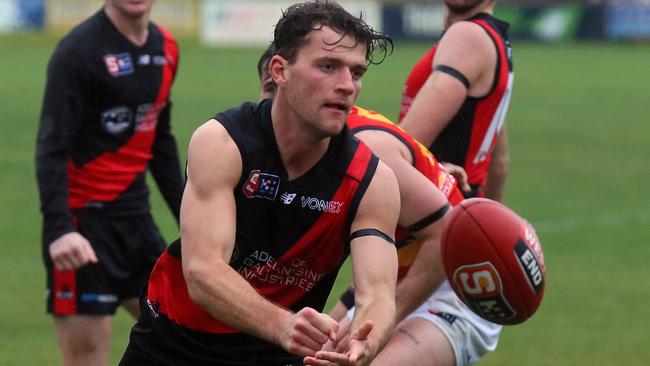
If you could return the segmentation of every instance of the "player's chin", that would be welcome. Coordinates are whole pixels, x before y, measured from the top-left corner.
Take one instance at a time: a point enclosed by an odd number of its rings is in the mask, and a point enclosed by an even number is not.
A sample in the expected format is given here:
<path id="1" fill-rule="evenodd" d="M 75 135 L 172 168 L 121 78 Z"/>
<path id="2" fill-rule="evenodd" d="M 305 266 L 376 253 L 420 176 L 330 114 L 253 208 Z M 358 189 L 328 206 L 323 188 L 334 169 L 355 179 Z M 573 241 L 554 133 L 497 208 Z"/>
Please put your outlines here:
<path id="1" fill-rule="evenodd" d="M 147 14 L 149 10 L 148 8 L 146 9 L 134 8 L 136 9 L 129 9 L 126 13 L 126 15 L 130 18 L 136 19 L 141 18 Z"/>
<path id="2" fill-rule="evenodd" d="M 324 118 L 322 123 L 320 127 L 321 133 L 326 137 L 331 137 L 340 134 L 344 127 L 345 123 L 345 117 L 341 118 L 332 117 L 328 118 Z"/>
<path id="3" fill-rule="evenodd" d="M 152 6 L 152 1 L 131 1 L 126 4 L 125 9 L 126 14 L 131 17 L 141 17 L 148 13 Z"/>
<path id="4" fill-rule="evenodd" d="M 345 121 L 342 122 L 342 123 L 335 125 L 331 128 L 328 131 L 328 136 L 335 136 L 341 133 L 345 124 Z"/>

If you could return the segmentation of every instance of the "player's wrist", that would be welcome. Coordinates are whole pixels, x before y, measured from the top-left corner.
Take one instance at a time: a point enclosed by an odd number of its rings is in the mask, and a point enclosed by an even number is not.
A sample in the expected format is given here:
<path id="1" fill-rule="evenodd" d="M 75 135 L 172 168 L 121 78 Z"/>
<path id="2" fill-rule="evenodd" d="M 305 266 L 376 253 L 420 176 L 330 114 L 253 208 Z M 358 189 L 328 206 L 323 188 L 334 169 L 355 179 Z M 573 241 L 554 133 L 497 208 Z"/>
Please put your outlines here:
<path id="1" fill-rule="evenodd" d="M 276 314 L 272 318 L 272 320 L 268 323 L 271 324 L 270 329 L 271 334 L 270 335 L 271 340 L 276 344 L 283 345 L 285 335 L 290 327 L 291 322 L 291 318 L 293 315 L 293 313 L 285 309 L 278 307 Z"/>

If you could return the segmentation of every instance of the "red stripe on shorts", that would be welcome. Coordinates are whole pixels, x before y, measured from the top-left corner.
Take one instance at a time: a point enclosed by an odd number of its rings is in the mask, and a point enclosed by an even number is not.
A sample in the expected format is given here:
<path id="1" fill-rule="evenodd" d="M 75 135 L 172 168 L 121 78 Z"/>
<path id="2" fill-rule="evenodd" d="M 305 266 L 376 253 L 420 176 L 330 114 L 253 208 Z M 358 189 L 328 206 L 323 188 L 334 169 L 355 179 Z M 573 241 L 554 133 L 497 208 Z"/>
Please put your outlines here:
<path id="1" fill-rule="evenodd" d="M 53 268 L 53 287 L 51 296 L 53 296 L 53 315 L 73 315 L 77 313 L 77 297 L 76 270 L 61 271 Z"/>

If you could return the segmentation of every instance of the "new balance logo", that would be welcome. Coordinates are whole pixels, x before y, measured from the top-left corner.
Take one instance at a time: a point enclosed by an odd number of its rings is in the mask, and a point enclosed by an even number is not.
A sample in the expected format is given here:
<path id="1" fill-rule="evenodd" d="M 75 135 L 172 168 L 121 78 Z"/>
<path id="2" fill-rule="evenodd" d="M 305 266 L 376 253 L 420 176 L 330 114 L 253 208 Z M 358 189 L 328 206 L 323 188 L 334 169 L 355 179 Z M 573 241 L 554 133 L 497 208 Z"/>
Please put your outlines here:
<path id="1" fill-rule="evenodd" d="M 282 194 L 280 198 L 281 202 L 287 205 L 291 204 L 295 197 L 296 197 L 296 193 L 288 193 L 286 192 Z"/>

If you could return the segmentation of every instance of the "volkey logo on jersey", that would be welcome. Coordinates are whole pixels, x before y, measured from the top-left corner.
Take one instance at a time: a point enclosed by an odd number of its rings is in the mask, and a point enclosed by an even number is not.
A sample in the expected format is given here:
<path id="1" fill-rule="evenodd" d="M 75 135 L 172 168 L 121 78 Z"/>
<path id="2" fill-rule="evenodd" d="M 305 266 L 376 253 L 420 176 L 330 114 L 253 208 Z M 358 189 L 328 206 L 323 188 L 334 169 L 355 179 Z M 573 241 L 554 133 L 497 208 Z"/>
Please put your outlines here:
<path id="1" fill-rule="evenodd" d="M 290 193 L 286 192 L 281 195 L 280 199 L 282 203 L 288 205 L 292 203 L 297 194 L 295 193 Z"/>
<path id="2" fill-rule="evenodd" d="M 103 57 L 108 72 L 114 77 L 118 77 L 134 73 L 134 67 L 132 59 L 130 53 L 122 53 L 117 55 L 109 54 Z"/>
<path id="3" fill-rule="evenodd" d="M 311 210 L 336 214 L 340 212 L 344 202 L 335 201 L 331 201 L 305 196 L 301 196 L 301 204 L 303 208 L 308 208 Z"/>
<path id="4" fill-rule="evenodd" d="M 260 170 L 252 170 L 250 173 L 248 178 L 243 186 L 243 192 L 246 197 L 251 198 L 257 197 L 271 200 L 275 200 L 279 189 L 280 181 L 279 176 L 260 172 Z"/>

